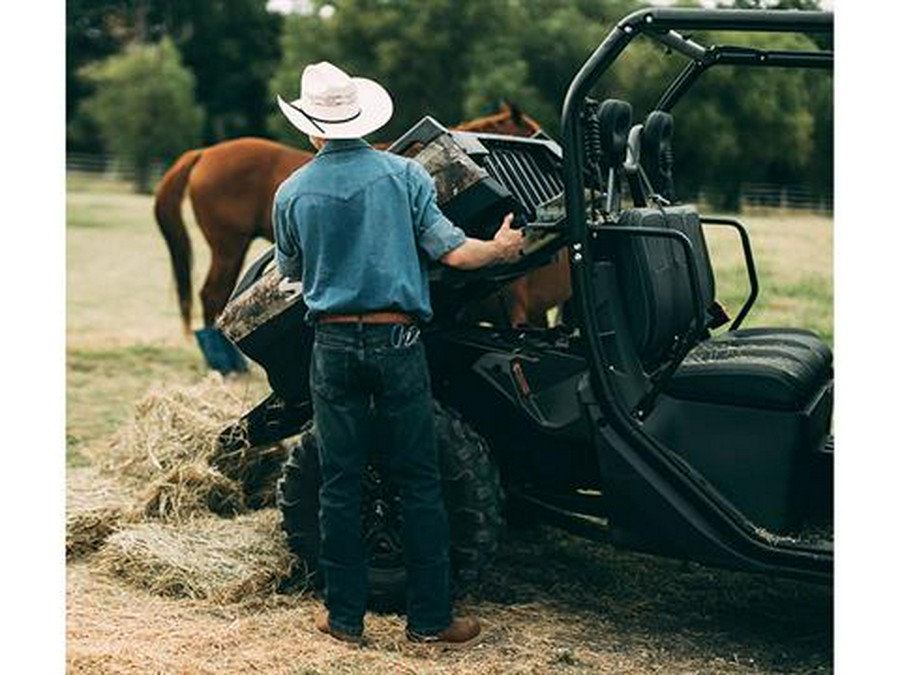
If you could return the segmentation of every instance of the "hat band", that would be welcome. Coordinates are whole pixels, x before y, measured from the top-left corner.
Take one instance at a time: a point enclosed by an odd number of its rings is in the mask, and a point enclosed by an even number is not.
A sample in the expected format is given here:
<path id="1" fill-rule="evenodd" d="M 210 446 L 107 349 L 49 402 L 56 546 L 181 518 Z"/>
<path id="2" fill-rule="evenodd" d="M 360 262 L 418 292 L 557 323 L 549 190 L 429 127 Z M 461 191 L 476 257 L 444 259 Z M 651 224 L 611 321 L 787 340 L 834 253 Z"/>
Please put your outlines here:
<path id="1" fill-rule="evenodd" d="M 354 114 L 345 118 L 339 119 L 326 119 L 313 116 L 308 113 L 301 108 L 289 101 L 285 101 L 290 107 L 300 113 L 305 117 L 318 129 L 323 133 L 328 133 L 317 123 L 320 122 L 330 124 L 338 124 L 352 121 L 358 118 L 362 114 L 362 109 L 360 109 Z"/>

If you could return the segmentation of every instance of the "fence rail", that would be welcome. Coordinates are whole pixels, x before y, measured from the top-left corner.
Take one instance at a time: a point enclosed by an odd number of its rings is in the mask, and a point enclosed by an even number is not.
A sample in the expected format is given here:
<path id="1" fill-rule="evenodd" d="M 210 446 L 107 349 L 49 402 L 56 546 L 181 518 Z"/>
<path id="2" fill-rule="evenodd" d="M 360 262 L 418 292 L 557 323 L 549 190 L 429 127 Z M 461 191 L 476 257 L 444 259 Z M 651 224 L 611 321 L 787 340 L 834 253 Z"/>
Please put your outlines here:
<path id="1" fill-rule="evenodd" d="M 130 182 L 135 180 L 136 174 L 133 163 L 110 156 L 79 153 L 66 153 L 66 171 L 76 173 L 88 173 L 105 180 Z M 162 176 L 167 167 L 163 162 L 155 161 L 150 166 L 150 184 L 155 184 Z"/>
<path id="2" fill-rule="evenodd" d="M 682 196 L 700 204 L 723 204 L 725 194 L 733 194 L 738 189 L 741 210 L 765 209 L 784 210 L 798 210 L 828 213 L 833 212 L 833 195 L 829 193 L 818 193 L 804 186 L 757 183 L 744 183 L 739 186 L 724 184 L 713 184 L 702 187 L 696 194 Z M 135 173 L 132 165 L 110 156 L 75 153 L 67 153 L 66 158 L 66 172 L 88 173 L 100 178 L 113 181 L 134 181 Z M 162 176 L 167 166 L 161 162 L 154 162 L 151 168 L 150 177 L 151 184 L 155 184 Z"/>
<path id="3" fill-rule="evenodd" d="M 739 185 L 729 184 L 713 184 L 702 187 L 691 200 L 703 204 L 719 204 L 726 203 L 725 196 L 738 194 L 737 202 L 743 210 L 763 209 L 772 210 L 797 210 L 827 213 L 833 212 L 833 194 L 829 192 L 820 192 L 803 185 L 757 183 L 743 183 Z"/>

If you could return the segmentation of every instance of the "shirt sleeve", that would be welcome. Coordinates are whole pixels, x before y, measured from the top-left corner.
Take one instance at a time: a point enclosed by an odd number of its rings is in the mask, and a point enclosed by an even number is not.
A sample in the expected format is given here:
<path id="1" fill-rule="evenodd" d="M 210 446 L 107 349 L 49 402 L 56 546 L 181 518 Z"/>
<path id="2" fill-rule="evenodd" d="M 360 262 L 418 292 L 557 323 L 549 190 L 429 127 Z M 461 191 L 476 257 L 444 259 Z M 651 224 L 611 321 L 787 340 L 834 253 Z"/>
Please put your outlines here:
<path id="1" fill-rule="evenodd" d="M 466 239 L 466 234 L 449 220 L 440 210 L 437 204 L 436 190 L 433 179 L 423 167 L 415 161 L 411 161 L 408 176 L 417 244 L 432 260 L 438 260 L 447 253 L 463 244 Z"/>
<path id="2" fill-rule="evenodd" d="M 298 279 L 302 277 L 301 253 L 290 218 L 293 199 L 284 198 L 282 191 L 278 190 L 275 195 L 272 212 L 272 221 L 276 250 L 275 256 L 277 267 L 283 276 L 294 279 Z"/>

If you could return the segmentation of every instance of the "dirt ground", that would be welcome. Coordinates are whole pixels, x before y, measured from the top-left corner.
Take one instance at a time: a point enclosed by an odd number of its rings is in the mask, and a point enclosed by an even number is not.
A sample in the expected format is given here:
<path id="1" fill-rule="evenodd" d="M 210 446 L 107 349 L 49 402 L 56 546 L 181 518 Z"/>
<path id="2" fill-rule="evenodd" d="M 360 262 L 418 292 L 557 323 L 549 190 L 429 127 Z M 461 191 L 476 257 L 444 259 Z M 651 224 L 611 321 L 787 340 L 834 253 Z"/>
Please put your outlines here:
<path id="1" fill-rule="evenodd" d="M 458 607 L 458 612 L 478 614 L 486 627 L 483 643 L 464 653 L 430 653 L 404 644 L 402 616 L 369 614 L 366 625 L 369 645 L 362 649 L 347 647 L 315 632 L 311 621 L 320 601 L 303 594 L 274 595 L 252 604 L 224 604 L 151 595 L 96 571 L 88 559 L 67 565 L 67 664 L 70 673 L 262 673 L 306 675 L 321 673 L 611 673 L 831 673 L 833 592 L 827 587 L 726 571 L 615 550 L 609 546 L 581 540 L 550 528 L 509 531 L 500 553 L 480 589 Z"/>
<path id="2" fill-rule="evenodd" d="M 303 594 L 276 594 L 241 604 L 156 596 L 99 571 L 90 554 L 66 564 L 66 664 L 70 673 L 264 673 L 300 675 L 323 673 L 815 673 L 833 671 L 833 588 L 726 571 L 620 551 L 548 528 L 509 531 L 484 583 L 458 610 L 481 616 L 486 629 L 482 645 L 463 653 L 425 653 L 404 643 L 402 617 L 371 615 L 367 618 L 368 647 L 351 649 L 315 632 L 311 619 L 319 601 Z M 148 388 L 160 382 L 190 385 L 206 374 L 193 342 L 181 337 L 167 255 L 152 220 L 150 198 L 99 187 L 69 193 L 67 240 L 67 503 L 113 503 L 120 498 L 115 480 L 97 467 L 110 439 Z M 831 336 L 830 222 L 821 218 L 800 219 L 794 232 L 802 238 L 804 267 L 780 275 L 767 254 L 789 244 L 779 223 L 763 217 L 751 220 L 754 236 L 759 233 L 761 267 L 776 276 L 771 288 L 791 291 L 759 307 L 768 321 L 780 311 L 787 321 L 797 314 L 815 316 L 826 336 Z M 206 248 L 194 229 L 195 289 L 205 274 Z M 243 385 L 250 404 L 266 389 L 257 371 Z M 722 285 L 739 297 L 741 274 L 724 271 Z"/>

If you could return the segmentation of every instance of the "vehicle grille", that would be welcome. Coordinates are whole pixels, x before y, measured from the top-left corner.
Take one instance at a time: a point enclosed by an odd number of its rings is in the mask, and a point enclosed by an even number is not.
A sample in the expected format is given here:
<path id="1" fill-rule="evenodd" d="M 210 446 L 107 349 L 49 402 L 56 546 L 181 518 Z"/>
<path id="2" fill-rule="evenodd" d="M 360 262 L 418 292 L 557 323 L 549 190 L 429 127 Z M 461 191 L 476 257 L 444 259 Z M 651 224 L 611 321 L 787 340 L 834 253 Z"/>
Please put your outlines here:
<path id="1" fill-rule="evenodd" d="M 520 143 L 509 143 L 493 139 L 481 138 L 483 144 L 490 152 L 477 158 L 488 174 L 509 190 L 516 199 L 526 210 L 526 218 L 533 221 L 538 206 L 563 193 L 563 181 L 560 163 L 545 146 L 537 145 L 527 145 Z"/>

